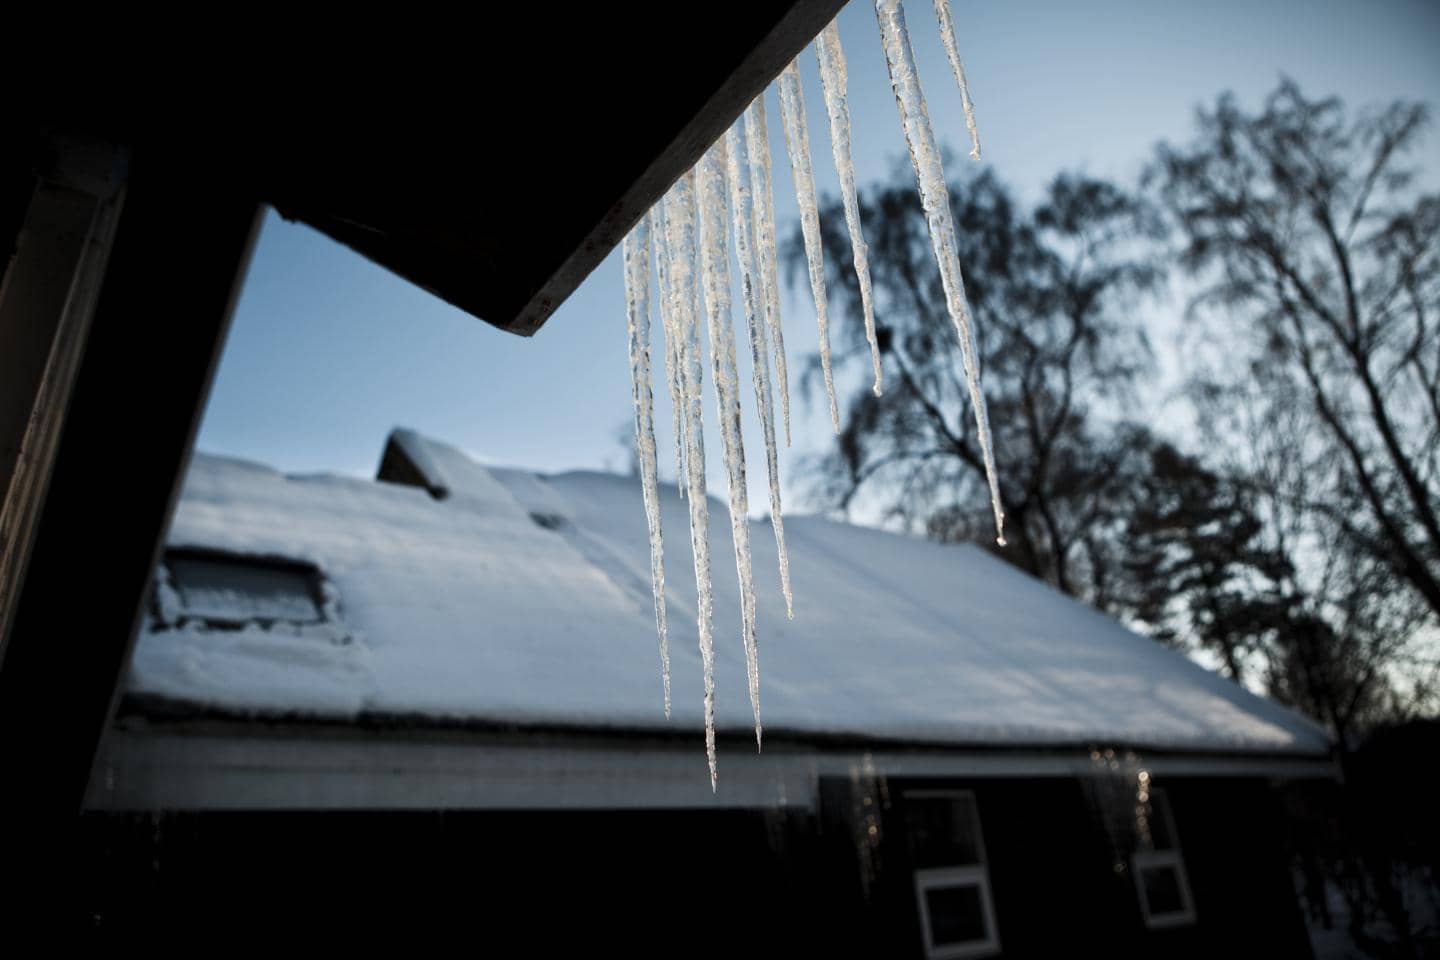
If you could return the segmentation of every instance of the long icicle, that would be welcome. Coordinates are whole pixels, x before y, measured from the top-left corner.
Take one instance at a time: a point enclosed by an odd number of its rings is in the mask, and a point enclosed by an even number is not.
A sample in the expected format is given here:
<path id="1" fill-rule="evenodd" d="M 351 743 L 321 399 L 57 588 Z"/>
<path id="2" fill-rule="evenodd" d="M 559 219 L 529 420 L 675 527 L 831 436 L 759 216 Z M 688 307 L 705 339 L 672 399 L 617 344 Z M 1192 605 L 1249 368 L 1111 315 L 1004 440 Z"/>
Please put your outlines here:
<path id="1" fill-rule="evenodd" d="M 755 604 L 748 522 L 748 500 L 737 382 L 736 350 L 731 315 L 729 252 L 726 238 L 727 170 L 727 149 L 723 137 L 700 159 L 698 184 L 700 201 L 700 246 L 710 346 L 713 385 L 717 401 L 723 449 L 729 484 L 731 525 L 741 597 L 742 629 L 750 697 L 755 719 L 757 747 L 761 744 L 758 661 L 755 633 Z"/>
<path id="2" fill-rule="evenodd" d="M 691 541 L 696 580 L 698 641 L 703 670 L 705 744 L 713 793 L 717 786 L 717 765 L 715 731 L 715 664 L 713 630 L 713 594 L 709 540 L 708 498 L 706 491 L 702 385 L 703 371 L 699 334 L 700 316 L 696 306 L 699 293 L 694 267 L 697 249 L 697 230 L 695 174 L 690 170 L 673 187 L 665 200 L 667 257 L 671 284 L 672 312 L 679 349 L 685 423 L 685 464 Z"/>
<path id="3" fill-rule="evenodd" d="M 990 431 L 972 328 L 973 323 L 965 293 L 958 256 L 956 235 L 941 160 L 916 69 L 901 0 L 874 0 L 888 68 L 946 298 L 948 311 L 959 340 L 984 462 L 999 543 L 1004 545 L 1003 518 Z"/>
<path id="4" fill-rule="evenodd" d="M 822 369 L 826 386 L 833 429 L 837 435 L 841 430 L 831 368 L 828 325 L 828 311 L 819 216 L 800 77 L 796 63 L 792 61 L 779 75 L 778 88 L 786 147 L 795 186 L 818 329 Z"/>
<path id="5" fill-rule="evenodd" d="M 851 119 L 848 103 L 848 76 L 847 65 L 837 25 L 834 20 L 824 28 L 814 44 L 829 121 L 833 158 L 840 181 L 844 210 L 852 248 L 854 266 L 858 281 L 867 340 L 870 348 L 874 378 L 873 393 L 880 397 L 883 389 L 883 373 L 874 316 L 872 284 L 868 260 L 868 246 L 864 238 L 857 194 L 851 142 Z"/>
<path id="6" fill-rule="evenodd" d="M 776 375 L 783 417 L 786 447 L 791 446 L 790 396 L 780 308 L 778 259 L 775 228 L 771 157 L 764 95 L 763 91 L 746 110 L 743 116 L 745 138 L 749 160 L 750 191 L 753 199 L 755 251 L 764 311 L 763 322 L 773 342 Z"/>
<path id="7" fill-rule="evenodd" d="M 649 534 L 653 599 L 662 665 L 665 716 L 670 716 L 670 678 L 663 556 L 663 540 L 659 502 L 650 356 L 650 319 L 649 312 L 651 215 L 647 214 L 622 242 L 626 299 L 629 355 L 631 369 L 635 427 L 635 441 Z"/>
<path id="8" fill-rule="evenodd" d="M 939 29 L 949 62 L 959 90 L 969 135 L 972 143 L 972 149 L 969 155 L 973 160 L 981 159 L 981 149 L 974 109 L 957 43 L 953 18 L 948 0 L 934 0 L 934 7 L 939 23 Z"/>
<path id="9" fill-rule="evenodd" d="M 765 318 L 760 279 L 755 258 L 763 254 L 756 246 L 754 196 L 749 186 L 754 182 L 747 174 L 753 159 L 748 153 L 749 119 L 748 113 L 743 124 L 747 128 L 742 136 L 739 122 L 725 134 L 728 155 L 729 195 L 733 220 L 736 255 L 741 271 L 742 306 L 746 319 L 752 353 L 752 376 L 757 414 L 761 424 L 765 450 L 772 526 L 775 534 L 782 591 L 785 599 L 788 619 L 794 619 L 793 604 L 781 503 L 774 410 L 765 332 Z"/>
<path id="10" fill-rule="evenodd" d="M 681 499 L 685 494 L 683 403 L 683 388 L 680 369 L 680 340 L 675 331 L 675 314 L 669 260 L 665 246 L 669 234 L 663 198 L 652 207 L 650 215 L 654 221 L 652 233 L 659 291 L 659 303 L 665 346 L 665 367 L 672 408 L 672 431 L 674 439 L 677 488 Z"/>

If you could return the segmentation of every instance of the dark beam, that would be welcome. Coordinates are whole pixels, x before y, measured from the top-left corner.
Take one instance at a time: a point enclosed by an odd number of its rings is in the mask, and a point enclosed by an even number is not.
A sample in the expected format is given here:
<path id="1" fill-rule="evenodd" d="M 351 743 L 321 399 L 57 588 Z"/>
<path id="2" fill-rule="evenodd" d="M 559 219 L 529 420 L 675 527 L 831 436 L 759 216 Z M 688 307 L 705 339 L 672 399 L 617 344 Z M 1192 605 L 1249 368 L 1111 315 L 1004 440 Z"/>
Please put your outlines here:
<path id="1" fill-rule="evenodd" d="M 54 866 L 83 799 L 98 743 L 107 726 L 156 558 L 179 489 L 258 223 L 259 203 L 250 192 L 237 193 L 180 165 L 137 159 L 72 394 L 22 591 L 16 601 L 9 641 L 0 668 L 0 765 L 9 787 L 0 793 L 0 834 L 15 879 L 30 874 L 55 880 Z"/>
<path id="2" fill-rule="evenodd" d="M 650 207 L 714 144 L 792 59 L 796 58 L 843 6 L 846 0 L 801 0 L 788 6 L 763 36 L 666 145 L 647 165 L 580 240 L 571 253 L 503 328 L 526 337 L 537 331 L 557 308 L 619 243 Z"/>
<path id="3" fill-rule="evenodd" d="M 678 14 L 672 5 L 568 7 L 558 30 L 549 7 L 511 9 L 505 39 L 546 36 L 544 47 L 503 49 L 503 44 L 483 43 L 473 55 L 435 47 L 424 74 L 408 78 L 348 77 L 341 96 L 325 107 L 327 126 L 317 127 L 313 110 L 295 114 L 292 91 L 258 122 L 262 133 L 241 166 L 265 177 L 266 197 L 283 216 L 308 223 L 406 279 L 503 330 L 526 336 L 534 334 L 644 214 L 838 12 L 844 0 L 768 0 L 736 3 Z"/>
<path id="4" fill-rule="evenodd" d="M 478 30 L 467 22 L 401 16 L 306 22 L 259 19 L 227 25 L 227 44 L 180 44 L 135 26 L 79 47 L 63 23 L 28 31 L 39 60 L 67 63 L 18 105 L 35 128 L 85 134 L 144 154 L 190 158 L 216 181 L 244 186 L 288 218 L 303 221 L 437 296 L 497 327 L 527 336 L 535 332 L 643 214 L 837 12 L 843 0 L 737 0 L 709 7 L 666 3 L 507 6 L 504 18 Z M 176 96 L 175 76 L 203 95 L 195 102 Z"/>
<path id="5" fill-rule="evenodd" d="M 114 227 L 123 198 L 124 153 L 108 143 L 47 143 L 50 160 L 28 177 L 31 193 L 22 228 L 17 228 L 0 289 L 0 658 L 3 662 L 13 602 L 19 595 L 74 382 L 113 239 Z"/>

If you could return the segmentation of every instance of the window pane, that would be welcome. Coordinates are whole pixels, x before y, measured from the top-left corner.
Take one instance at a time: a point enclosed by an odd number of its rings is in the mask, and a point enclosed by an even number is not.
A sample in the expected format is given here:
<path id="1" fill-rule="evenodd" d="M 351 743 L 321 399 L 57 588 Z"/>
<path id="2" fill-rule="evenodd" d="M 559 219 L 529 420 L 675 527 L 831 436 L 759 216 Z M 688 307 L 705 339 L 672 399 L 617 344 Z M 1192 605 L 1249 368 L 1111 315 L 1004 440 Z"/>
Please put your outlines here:
<path id="1" fill-rule="evenodd" d="M 987 939 L 987 934 L 981 892 L 978 886 L 971 885 L 928 889 L 925 894 L 930 924 L 931 943 L 936 947 L 954 944 Z"/>
<path id="2" fill-rule="evenodd" d="M 973 796 L 967 794 L 958 796 L 930 797 L 906 796 L 906 828 L 914 865 L 918 868 L 982 863 L 981 850 Z"/>
<path id="3" fill-rule="evenodd" d="M 1171 865 L 1142 868 L 1142 881 L 1144 886 L 1149 913 L 1153 916 L 1183 912 L 1186 908 L 1179 884 L 1177 868 Z"/>
<path id="4" fill-rule="evenodd" d="M 297 623 L 320 623 L 322 617 L 315 600 L 311 573 L 303 567 L 177 554 L 171 554 L 164 560 L 187 616 L 237 623 L 253 620 L 278 620 Z"/>

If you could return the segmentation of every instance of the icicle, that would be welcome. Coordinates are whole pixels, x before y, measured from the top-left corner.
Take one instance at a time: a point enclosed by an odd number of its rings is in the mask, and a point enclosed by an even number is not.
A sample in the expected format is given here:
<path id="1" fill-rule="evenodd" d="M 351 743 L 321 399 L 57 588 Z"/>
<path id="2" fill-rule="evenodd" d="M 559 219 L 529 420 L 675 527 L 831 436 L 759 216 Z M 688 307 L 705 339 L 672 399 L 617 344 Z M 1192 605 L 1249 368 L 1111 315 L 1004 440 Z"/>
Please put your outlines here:
<path id="1" fill-rule="evenodd" d="M 939 23 L 940 33 L 950 65 L 959 89 L 969 135 L 972 143 L 971 158 L 977 160 L 981 159 L 981 150 L 973 104 L 970 95 L 962 61 L 959 54 L 952 14 L 948 0 L 934 0 L 934 6 Z"/>
<path id="2" fill-rule="evenodd" d="M 623 241 L 623 252 L 628 334 L 635 422 L 635 440 L 650 541 L 652 589 L 662 665 L 665 715 L 670 716 L 670 679 L 663 558 L 663 543 L 659 502 L 650 361 L 649 266 L 651 215 L 647 215 Z"/>
<path id="3" fill-rule="evenodd" d="M 665 200 L 667 256 L 671 286 L 672 314 L 679 350 L 684 415 L 685 463 L 691 541 L 695 571 L 697 598 L 697 626 L 704 681 L 704 716 L 706 752 L 713 792 L 717 785 L 713 621 L 713 597 L 709 543 L 708 499 L 706 491 L 702 385 L 703 367 L 700 346 L 698 298 L 699 290 L 694 271 L 697 241 L 695 174 L 690 170 L 674 186 Z"/>
<path id="4" fill-rule="evenodd" d="M 846 61 L 837 26 L 833 20 L 816 39 L 815 48 L 829 120 L 833 157 L 840 182 L 846 220 L 850 236 L 854 264 L 860 292 L 866 336 L 870 348 L 874 378 L 873 391 L 876 396 L 882 395 L 883 381 L 881 358 L 875 326 L 872 285 L 868 261 L 868 246 L 864 240 L 856 187 L 851 145 L 851 121 L 847 95 L 848 82 Z M 833 392 L 828 364 L 828 344 L 822 344 L 822 359 L 828 388 Z M 834 428 L 839 431 L 838 418 Z"/>
<path id="5" fill-rule="evenodd" d="M 757 746 L 761 743 L 758 665 L 755 636 L 755 611 L 748 523 L 748 504 L 743 443 L 741 437 L 735 342 L 731 318 L 729 254 L 726 238 L 727 150 L 723 138 L 710 148 L 700 161 L 698 182 L 700 217 L 699 238 L 710 345 L 713 385 L 718 405 L 723 449 L 729 484 L 731 525 L 741 597 L 743 642 L 745 647 L 749 692 L 755 719 Z"/>
<path id="6" fill-rule="evenodd" d="M 1003 517 L 986 406 L 982 390 L 971 319 L 956 247 L 956 237 L 941 160 L 915 66 L 903 10 L 899 0 L 874 0 L 886 59 L 921 199 L 950 314 L 960 345 L 988 482 L 997 531 L 997 542 L 1004 545 Z"/>
<path id="7" fill-rule="evenodd" d="M 833 428 L 837 435 L 840 431 L 838 410 L 831 371 L 828 328 L 828 312 L 819 217 L 800 77 L 796 64 L 793 60 L 778 77 L 778 88 L 786 147 L 796 191 L 818 329 L 822 364 Z"/>
<path id="8" fill-rule="evenodd" d="M 681 498 L 685 497 L 685 485 L 682 388 L 680 368 L 680 340 L 676 333 L 674 299 L 671 287 L 669 258 L 666 252 L 668 229 L 663 198 L 653 206 L 650 214 L 654 221 L 653 238 L 660 297 L 660 313 L 665 345 L 665 367 L 672 408 L 672 432 L 674 438 L 677 488 Z"/>
<path id="9" fill-rule="evenodd" d="M 737 258 L 741 271 L 742 304 L 747 323 L 752 352 L 752 374 L 757 414 L 761 424 L 765 447 L 772 523 L 776 540 L 781 584 L 789 620 L 794 618 L 787 549 L 785 541 L 779 484 L 775 421 L 766 344 L 764 306 L 761 294 L 756 258 L 764 253 L 756 247 L 754 229 L 758 216 L 754 208 L 755 197 L 747 184 L 747 167 L 753 170 L 753 159 L 748 154 L 750 124 L 747 114 L 745 135 L 741 135 L 738 123 L 726 133 L 729 181 L 729 197 L 732 211 Z"/>
<path id="10" fill-rule="evenodd" d="M 773 341 L 776 373 L 783 416 L 786 446 L 791 446 L 791 426 L 788 375 L 781 320 L 772 177 L 772 169 L 764 95 L 763 91 L 744 112 L 743 120 L 749 167 L 750 191 L 753 198 L 755 253 L 764 310 L 763 321 Z"/>

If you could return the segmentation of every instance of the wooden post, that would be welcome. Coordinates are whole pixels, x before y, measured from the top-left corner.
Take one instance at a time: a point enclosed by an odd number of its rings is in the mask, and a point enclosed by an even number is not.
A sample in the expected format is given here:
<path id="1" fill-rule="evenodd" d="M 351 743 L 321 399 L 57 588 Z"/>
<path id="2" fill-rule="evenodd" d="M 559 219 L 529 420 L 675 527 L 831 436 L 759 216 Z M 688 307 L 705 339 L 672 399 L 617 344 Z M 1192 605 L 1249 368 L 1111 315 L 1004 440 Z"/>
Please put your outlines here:
<path id="1" fill-rule="evenodd" d="M 23 879 L 24 894 L 0 910 L 18 919 L 67 919 L 71 843 L 95 755 L 109 720 L 162 540 L 168 525 L 258 225 L 259 204 L 254 194 L 205 177 L 203 164 L 137 152 L 88 338 L 83 351 L 22 589 L 16 599 L 9 639 L 0 668 L 0 770 L 6 771 L 0 797 L 0 841 L 12 879 Z"/>
<path id="2" fill-rule="evenodd" d="M 3 663 L 9 623 L 21 586 L 59 442 L 71 392 L 112 243 L 123 194 L 124 151 L 109 144 L 73 141 L 48 144 L 53 161 L 46 170 L 21 174 L 15 188 L 32 190 L 22 223 L 15 232 L 0 291 L 0 659 Z"/>

